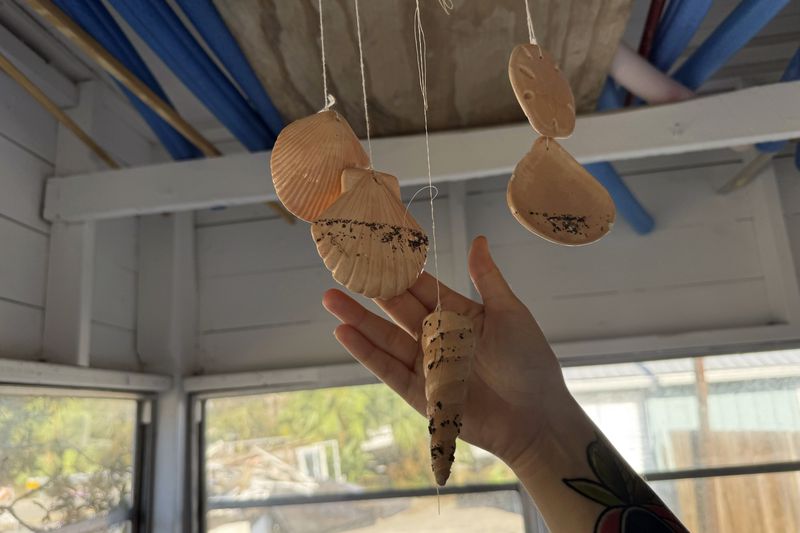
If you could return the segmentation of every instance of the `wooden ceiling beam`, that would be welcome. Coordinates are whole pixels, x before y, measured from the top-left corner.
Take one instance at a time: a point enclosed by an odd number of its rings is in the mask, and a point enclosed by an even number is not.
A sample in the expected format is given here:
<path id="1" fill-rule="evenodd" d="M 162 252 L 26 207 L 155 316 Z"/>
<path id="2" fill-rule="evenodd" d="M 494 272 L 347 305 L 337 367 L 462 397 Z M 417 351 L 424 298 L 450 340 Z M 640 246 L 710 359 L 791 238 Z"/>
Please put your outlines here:
<path id="1" fill-rule="evenodd" d="M 580 117 L 573 137 L 562 143 L 582 163 L 622 160 L 716 149 L 800 137 L 800 109 L 796 104 L 800 81 L 763 86 L 660 106 Z M 258 203 L 276 199 L 269 173 L 269 152 L 261 152 L 87 174 L 47 180 L 44 215 L 50 221 L 80 221 Z M 529 125 L 525 123 L 511 126 L 437 133 L 431 136 L 433 183 L 465 180 L 509 173 L 536 138 Z M 373 140 L 375 167 L 397 174 L 402 186 L 420 186 L 427 182 L 423 135 Z"/>

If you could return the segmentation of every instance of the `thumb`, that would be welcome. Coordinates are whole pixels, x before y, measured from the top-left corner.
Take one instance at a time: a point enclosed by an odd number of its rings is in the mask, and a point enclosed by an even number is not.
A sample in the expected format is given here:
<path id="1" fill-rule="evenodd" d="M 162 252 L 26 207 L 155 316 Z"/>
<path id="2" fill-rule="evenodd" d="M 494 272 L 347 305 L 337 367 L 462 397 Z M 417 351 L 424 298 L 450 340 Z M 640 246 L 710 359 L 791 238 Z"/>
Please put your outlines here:
<path id="1" fill-rule="evenodd" d="M 485 306 L 499 308 L 516 306 L 519 302 L 492 258 L 489 249 L 488 240 L 483 236 L 478 236 L 473 242 L 469 254 L 468 263 L 470 276 Z"/>

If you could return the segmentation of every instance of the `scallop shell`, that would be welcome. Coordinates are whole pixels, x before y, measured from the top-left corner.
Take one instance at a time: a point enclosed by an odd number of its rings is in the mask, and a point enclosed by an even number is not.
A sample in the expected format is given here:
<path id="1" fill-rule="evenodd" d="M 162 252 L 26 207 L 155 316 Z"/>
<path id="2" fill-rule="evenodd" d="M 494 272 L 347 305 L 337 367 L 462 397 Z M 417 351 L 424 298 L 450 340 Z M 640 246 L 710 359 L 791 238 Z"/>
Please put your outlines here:
<path id="1" fill-rule="evenodd" d="M 353 183 L 357 177 L 362 177 L 349 189 L 311 225 L 311 232 L 320 255 L 336 281 L 352 291 L 373 298 L 387 299 L 401 294 L 415 282 L 423 269 L 427 254 L 428 238 L 420 226 L 406 210 L 399 197 L 399 186 L 396 177 L 371 170 L 347 169 L 343 175 L 342 182 Z"/>
<path id="2" fill-rule="evenodd" d="M 532 148 L 517 165 L 508 184 L 507 201 L 514 217 L 528 230 L 548 240 L 559 244 L 574 245 L 588 244 L 601 238 L 612 228 L 616 215 L 615 205 L 606 189 L 554 140 L 541 137 L 534 142 Z"/>
<path id="3" fill-rule="evenodd" d="M 574 130 L 576 121 L 574 96 L 568 81 L 559 68 L 557 63 L 549 52 L 534 44 L 520 44 L 513 49 L 509 62 L 509 78 L 519 103 L 534 129 L 544 136 L 554 138 L 565 138 L 570 136 Z"/>
<path id="4" fill-rule="evenodd" d="M 273 182 L 278 198 L 291 213 L 306 221 L 313 221 L 338 198 L 341 192 L 341 174 L 345 168 L 364 167 L 369 166 L 369 159 L 357 137 L 345 119 L 334 110 L 326 110 L 293 122 L 281 131 L 272 150 L 270 163 Z"/>

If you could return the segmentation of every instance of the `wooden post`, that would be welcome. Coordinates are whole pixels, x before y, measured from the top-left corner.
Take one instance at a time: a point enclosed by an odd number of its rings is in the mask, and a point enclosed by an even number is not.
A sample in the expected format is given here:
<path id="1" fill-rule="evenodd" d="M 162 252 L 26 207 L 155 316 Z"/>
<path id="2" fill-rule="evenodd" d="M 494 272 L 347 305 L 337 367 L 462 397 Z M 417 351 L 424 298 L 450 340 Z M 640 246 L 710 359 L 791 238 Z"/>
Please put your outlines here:
<path id="1" fill-rule="evenodd" d="M 140 218 L 139 235 L 139 274 L 137 348 L 139 355 L 148 370 L 171 374 L 173 378 L 173 389 L 159 395 L 156 411 L 157 436 L 155 466 L 159 479 L 155 487 L 153 519 L 153 532 L 181 533 L 186 504 L 184 482 L 187 460 L 187 397 L 183 387 L 182 378 L 190 367 L 196 332 L 194 221 L 192 212 L 167 215 L 156 215 Z"/>
<path id="2" fill-rule="evenodd" d="M 43 338 L 43 357 L 48 362 L 73 365 L 89 366 L 90 340 L 94 278 L 95 222 L 90 221 L 73 223 L 56 222 L 51 226 Z M 58 125 L 56 171 L 60 176 L 96 170 L 102 165 L 63 124 Z M 79 92 L 79 102 L 76 108 L 67 111 L 71 118 L 90 133 L 95 123 L 95 106 L 98 81 L 81 84 Z"/>

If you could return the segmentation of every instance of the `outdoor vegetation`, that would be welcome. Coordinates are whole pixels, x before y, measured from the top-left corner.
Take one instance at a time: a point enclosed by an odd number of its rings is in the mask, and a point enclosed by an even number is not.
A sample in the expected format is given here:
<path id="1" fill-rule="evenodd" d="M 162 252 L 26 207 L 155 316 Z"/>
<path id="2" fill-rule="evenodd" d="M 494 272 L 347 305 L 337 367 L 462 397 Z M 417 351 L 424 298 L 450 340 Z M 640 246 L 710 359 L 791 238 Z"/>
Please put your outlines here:
<path id="1" fill-rule="evenodd" d="M 429 486 L 433 483 L 429 453 L 429 438 L 426 420 L 388 388 L 380 385 L 312 390 L 275 394 L 216 399 L 208 403 L 207 442 L 210 447 L 220 441 L 238 444 L 238 451 L 243 453 L 252 446 L 258 446 L 290 463 L 297 460 L 292 451 L 315 443 L 336 442 L 339 465 L 330 465 L 328 476 L 333 480 L 367 489 L 406 488 Z M 494 483 L 515 482 L 514 474 L 501 461 L 486 453 L 462 442 L 459 446 L 451 484 Z M 335 480 L 333 472 L 341 470 L 341 479 Z M 329 462 L 337 458 L 326 455 Z"/>
<path id="2" fill-rule="evenodd" d="M 0 395 L 0 532 L 44 531 L 105 514 L 118 506 L 130 506 L 133 464 L 136 402 L 132 400 L 40 396 Z"/>

